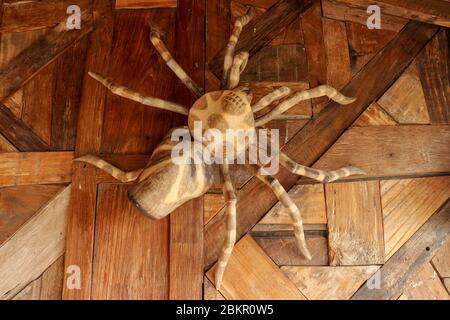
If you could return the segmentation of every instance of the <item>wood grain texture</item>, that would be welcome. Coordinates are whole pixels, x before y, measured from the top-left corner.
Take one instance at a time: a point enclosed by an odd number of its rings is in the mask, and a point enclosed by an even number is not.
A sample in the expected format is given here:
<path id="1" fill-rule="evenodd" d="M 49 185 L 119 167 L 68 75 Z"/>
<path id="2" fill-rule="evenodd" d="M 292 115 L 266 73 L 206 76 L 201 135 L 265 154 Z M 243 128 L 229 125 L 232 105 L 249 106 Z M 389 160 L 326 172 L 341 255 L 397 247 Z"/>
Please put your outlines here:
<path id="1" fill-rule="evenodd" d="M 382 12 L 391 15 L 438 25 L 446 27 L 450 27 L 450 8 L 446 0 L 429 0 L 425 1 L 417 0 L 375 0 L 370 3 L 372 4 L 380 6 Z M 367 7 L 367 1 L 363 0 L 335 0 L 336 2 L 345 4 L 349 6 L 361 8 L 365 10 Z"/>
<path id="2" fill-rule="evenodd" d="M 343 90 L 345 95 L 358 97 L 358 101 L 347 107 L 341 107 L 334 103 L 328 104 L 316 118 L 307 124 L 282 149 L 296 161 L 305 165 L 311 165 L 338 139 L 345 129 L 349 127 L 369 105 L 383 94 L 396 78 L 411 62 L 418 53 L 437 31 L 436 27 L 413 22 L 408 24 L 386 48 L 372 59 L 352 80 Z M 238 238 L 250 230 L 277 201 L 272 192 L 256 179 L 251 179 L 238 193 L 237 214 Z M 211 266 L 216 260 L 220 250 L 220 243 L 225 231 L 224 214 L 223 210 L 207 224 L 205 231 L 205 266 Z M 297 177 L 283 170 L 279 172 L 278 177 L 288 191 L 297 181 Z M 254 202 L 254 194 L 259 194 L 259 201 Z"/>
<path id="3" fill-rule="evenodd" d="M 347 34 L 345 23 L 339 21 L 327 19 L 322 19 L 323 27 L 324 46 L 327 65 L 326 73 L 327 77 L 327 84 L 339 90 L 343 88 L 352 78 L 352 68 L 351 68 Z"/>
<path id="4" fill-rule="evenodd" d="M 74 167 L 73 177 L 74 187 L 71 192 L 72 202 L 69 216 L 65 257 L 65 268 L 71 265 L 79 265 L 82 273 L 80 290 L 68 290 L 64 285 L 62 299 L 91 299 L 91 286 L 93 251 L 94 227 L 96 208 L 97 187 L 95 169 L 78 162 Z M 100 150 L 104 108 L 106 99 L 106 89 L 92 78 L 85 71 L 84 76 L 78 121 L 75 154 L 78 157 L 89 153 L 98 154 Z M 88 51 L 86 57 L 86 70 L 97 72 L 101 74 L 107 74 L 112 41 L 113 27 L 112 1 L 93 0 L 93 21 L 95 29 L 89 37 Z"/>
<path id="5" fill-rule="evenodd" d="M 62 296 L 64 272 L 64 255 L 62 255 L 41 275 L 41 281 L 40 300 L 61 300 Z"/>
<path id="6" fill-rule="evenodd" d="M 312 256 L 311 260 L 305 259 L 299 251 L 296 240 L 292 231 L 282 232 L 267 232 L 255 231 L 251 230 L 250 234 L 257 243 L 264 251 L 278 266 L 289 265 L 315 266 L 322 265 L 328 265 L 328 238 L 320 234 L 311 234 L 308 230 L 305 235 L 307 244 Z"/>
<path id="7" fill-rule="evenodd" d="M 10 300 L 39 300 L 40 296 L 41 286 L 41 278 L 36 278 L 38 279 L 34 280 L 30 283 L 17 294 Z"/>
<path id="8" fill-rule="evenodd" d="M 242 31 L 239 41 L 236 46 L 236 52 L 245 51 L 249 52 L 250 57 L 254 55 L 266 45 L 281 31 L 287 26 L 294 21 L 297 16 L 307 10 L 312 5 L 312 1 L 308 0 L 297 1 L 295 0 L 282 0 L 273 6 L 263 14 L 257 18 L 253 19 Z M 225 53 L 225 47 L 209 62 L 209 69 L 219 78 L 222 72 L 223 60 Z M 258 29 L 257 33 L 253 32 Z"/>
<path id="9" fill-rule="evenodd" d="M 327 214 L 325 205 L 324 186 L 321 184 L 316 184 L 314 185 L 298 185 L 293 187 L 288 193 L 291 198 L 300 210 L 304 224 L 327 224 Z M 284 224 L 288 225 L 292 224 L 292 221 L 288 211 L 278 202 L 264 217 L 258 224 Z"/>
<path id="10" fill-rule="evenodd" d="M 435 270 L 433 269 L 432 265 L 428 263 L 416 274 L 410 284 L 401 296 L 405 300 L 450 300 L 450 296 Z"/>
<path id="11" fill-rule="evenodd" d="M 35 75 L 46 65 L 55 59 L 74 43 L 78 41 L 92 30 L 92 22 L 85 11 L 82 17 L 83 28 L 79 30 L 66 30 L 64 21 L 48 31 L 45 35 L 36 41 L 14 58 L 5 66 L 0 69 L 0 100 L 2 100 L 18 90 Z"/>
<path id="12" fill-rule="evenodd" d="M 141 9 L 162 8 L 176 8 L 177 6 L 177 0 L 116 0 L 115 3 L 115 9 Z"/>
<path id="13" fill-rule="evenodd" d="M 67 50 L 56 62 L 55 71 L 55 86 L 53 96 L 52 109 L 51 150 L 75 150 L 75 143 L 78 117 L 80 105 L 83 76 L 85 71 L 85 66 L 87 46 L 87 39 L 83 39 Z"/>
<path id="14" fill-rule="evenodd" d="M 347 300 L 358 290 L 360 286 L 378 270 L 380 266 L 350 266 L 346 267 L 294 266 L 284 266 L 280 268 L 296 285 L 303 294 L 310 300 Z"/>
<path id="15" fill-rule="evenodd" d="M 169 253 L 169 219 L 158 220 L 152 220 L 145 217 L 128 201 L 127 190 L 129 186 L 125 185 L 100 185 L 99 190 L 99 200 L 96 220 L 95 243 L 95 262 L 93 272 L 92 299 L 167 299 L 169 295 L 168 259 Z"/>
<path id="16" fill-rule="evenodd" d="M 400 77 L 378 101 L 378 104 L 400 124 L 430 124 L 430 118 L 427 110 L 427 106 L 416 63 L 413 63 Z"/>
<path id="17" fill-rule="evenodd" d="M 4 136 L 0 134 L 0 152 L 16 152 L 18 151 L 16 147 L 13 146 Z"/>
<path id="18" fill-rule="evenodd" d="M 449 67 L 450 55 L 448 45 L 450 40 L 448 30 L 443 29 L 432 40 L 419 55 L 417 59 L 417 64 L 423 89 L 425 94 L 425 98 L 431 120 L 432 123 L 441 124 L 448 124 L 450 121 L 450 82 L 449 77 L 450 65 Z"/>
<path id="19" fill-rule="evenodd" d="M 373 102 L 361 115 L 355 122 L 352 126 L 366 127 L 370 126 L 397 125 L 397 123 L 377 102 Z"/>
<path id="20" fill-rule="evenodd" d="M 70 187 L 66 187 L 62 192 L 44 207 L 4 244 L 0 248 L 0 269 L 2 276 L 2 280 L 0 283 L 0 299 L 7 299 L 12 297 L 24 288 L 28 283 L 37 278 L 55 261 L 61 256 L 64 250 L 67 221 L 70 193 Z"/>
<path id="21" fill-rule="evenodd" d="M 47 151 L 51 148 L 39 137 L 27 126 L 11 112 L 12 111 L 0 103 L 0 131 L 4 137 L 6 137 L 14 147 L 23 152 Z"/>
<path id="22" fill-rule="evenodd" d="M 354 182 L 327 184 L 325 187 L 326 195 L 329 235 L 329 247 L 330 265 L 360 265 L 383 264 L 384 260 L 383 219 L 381 208 L 379 182 L 377 181 L 370 181 L 368 182 Z"/>
<path id="23" fill-rule="evenodd" d="M 324 17 L 337 20 L 344 21 L 349 21 L 358 23 L 362 25 L 366 26 L 367 20 L 369 16 L 366 10 L 368 5 L 364 8 L 353 7 L 348 5 L 339 3 L 333 0 L 321 0 L 322 8 Z M 409 20 L 399 17 L 391 16 L 387 14 L 383 13 L 383 18 L 381 22 L 381 30 L 387 30 L 397 32 L 401 30 L 408 21 Z"/>
<path id="24" fill-rule="evenodd" d="M 267 256 L 264 252 L 251 237 L 247 235 L 236 244 L 224 274 L 222 286 L 220 292 L 227 300 L 234 299 L 252 300 L 261 299 L 267 299 L 304 300 L 305 298 L 295 286 Z M 214 278 L 215 266 L 206 273 L 210 281 L 214 282 Z"/>
<path id="25" fill-rule="evenodd" d="M 203 197 L 204 201 L 203 205 L 204 223 L 205 225 L 224 207 L 225 203 L 225 202 L 223 194 L 205 194 Z"/>
<path id="26" fill-rule="evenodd" d="M 325 52 L 324 41 L 322 17 L 321 3 L 317 1 L 313 3 L 312 7 L 305 12 L 302 19 L 302 29 L 304 37 L 304 43 L 307 57 L 308 67 L 308 75 L 311 88 L 316 87 L 327 82 L 327 64 Z M 312 100 L 313 112 L 315 116 L 327 103 L 327 98 L 317 98 Z"/>
<path id="27" fill-rule="evenodd" d="M 205 276 L 204 279 L 203 284 L 204 282 L 203 295 L 203 300 L 227 300 L 219 293 L 221 292 L 217 291 L 213 283 Z"/>
<path id="28" fill-rule="evenodd" d="M 450 278 L 450 240 L 448 240 L 437 253 L 435 257 L 433 258 L 432 263 L 433 266 L 438 273 L 441 278 Z"/>
<path id="29" fill-rule="evenodd" d="M 433 214 L 450 196 L 450 177 L 432 177 L 428 178 L 397 180 L 389 180 L 381 181 L 381 198 L 383 210 L 384 235 L 385 243 L 385 253 L 386 259 L 390 258 Z"/>
<path id="30" fill-rule="evenodd" d="M 377 300 L 396 299 L 405 291 L 413 279 L 416 273 L 420 271 L 430 260 L 447 239 L 450 234 L 450 202 L 448 201 L 442 207 L 386 262 L 379 271 L 380 279 L 380 289 L 376 290 L 370 289 L 365 285 L 360 288 L 351 299 L 358 300 Z"/>
<path id="31" fill-rule="evenodd" d="M 356 127 L 349 129 L 322 157 L 314 166 L 321 169 L 333 169 L 350 165 L 356 166 L 366 171 L 367 177 L 396 177 L 434 175 L 450 172 L 449 150 L 450 130 L 449 126 L 426 126 L 412 125 L 410 126 L 390 126 Z"/>
<path id="32" fill-rule="evenodd" d="M 65 187 L 61 185 L 29 185 L 25 186 L 0 188 L 0 245 L 8 239 L 29 219 L 43 206 L 47 203 L 58 193 Z"/>
<path id="33" fill-rule="evenodd" d="M 41 153 L 37 152 L 35 153 L 0 153 L 0 187 L 36 184 L 66 183 L 71 181 L 73 152 L 49 152 Z"/>
<path id="34" fill-rule="evenodd" d="M 3 23 L 0 28 L 0 32 L 5 33 L 22 32 L 32 30 L 43 29 L 53 27 L 68 17 L 67 8 L 71 5 L 78 5 L 82 11 L 87 12 L 91 10 L 91 0 L 62 0 L 58 1 L 46 0 L 40 1 L 14 1 L 4 4 Z"/>

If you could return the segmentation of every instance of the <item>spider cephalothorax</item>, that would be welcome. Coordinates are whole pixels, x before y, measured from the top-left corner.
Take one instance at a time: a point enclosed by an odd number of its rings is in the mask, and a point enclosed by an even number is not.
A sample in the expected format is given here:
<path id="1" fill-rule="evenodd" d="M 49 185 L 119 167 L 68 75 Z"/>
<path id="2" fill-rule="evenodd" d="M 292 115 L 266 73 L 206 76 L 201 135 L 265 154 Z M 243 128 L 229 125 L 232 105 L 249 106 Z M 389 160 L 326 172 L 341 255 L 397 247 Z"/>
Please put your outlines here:
<path id="1" fill-rule="evenodd" d="M 228 139 L 227 132 L 246 131 L 253 132 L 278 116 L 304 100 L 322 96 L 326 96 L 341 104 L 351 104 L 355 99 L 346 97 L 330 86 L 324 85 L 306 91 L 294 93 L 287 87 L 281 87 L 268 94 L 252 105 L 252 97 L 247 88 L 238 87 L 240 74 L 246 66 L 249 54 L 245 52 L 233 53 L 242 29 L 252 17 L 251 13 L 237 19 L 225 55 L 223 73 L 221 81 L 221 90 L 204 94 L 173 58 L 160 39 L 160 33 L 152 29 L 151 41 L 168 66 L 198 98 L 191 108 L 154 97 L 144 96 L 123 86 L 119 86 L 97 74 L 88 73 L 114 93 L 149 106 L 167 110 L 188 116 L 188 126 L 169 132 L 154 151 L 146 168 L 130 172 L 124 172 L 92 154 L 74 160 L 87 162 L 109 173 L 122 182 L 135 182 L 129 192 L 129 198 L 145 215 L 157 219 L 163 218 L 184 203 L 207 192 L 213 181 L 213 171 L 219 168 L 223 181 L 223 190 L 226 202 L 227 232 L 215 274 L 215 285 L 219 290 L 224 271 L 236 240 L 236 197 L 229 171 L 229 163 L 241 152 L 247 150 L 250 144 L 248 140 L 238 140 L 235 135 Z M 257 168 L 256 176 L 271 188 L 291 216 L 294 228 L 294 232 L 300 252 L 307 258 L 311 258 L 304 236 L 302 219 L 298 209 L 278 180 L 271 176 L 258 164 L 252 166 Z M 326 171 L 310 168 L 297 163 L 282 152 L 277 151 L 276 155 L 280 164 L 294 174 L 305 176 L 323 182 L 329 182 L 352 175 L 365 173 L 358 168 L 348 167 L 332 171 Z M 224 150 L 234 155 L 219 163 L 198 161 L 197 152 L 198 145 L 218 147 L 219 142 L 227 147 L 231 143 L 231 150 Z M 182 132 L 179 136 L 190 136 L 183 142 L 184 152 L 177 153 L 178 140 L 172 137 L 175 132 Z M 226 140 L 208 139 L 207 132 L 217 131 Z M 254 114 L 273 104 L 273 109 L 255 120 Z M 196 134 L 197 125 L 200 125 L 200 135 Z M 216 154 L 210 154 L 206 160 L 210 160 Z M 257 145 L 261 151 L 265 147 Z"/>

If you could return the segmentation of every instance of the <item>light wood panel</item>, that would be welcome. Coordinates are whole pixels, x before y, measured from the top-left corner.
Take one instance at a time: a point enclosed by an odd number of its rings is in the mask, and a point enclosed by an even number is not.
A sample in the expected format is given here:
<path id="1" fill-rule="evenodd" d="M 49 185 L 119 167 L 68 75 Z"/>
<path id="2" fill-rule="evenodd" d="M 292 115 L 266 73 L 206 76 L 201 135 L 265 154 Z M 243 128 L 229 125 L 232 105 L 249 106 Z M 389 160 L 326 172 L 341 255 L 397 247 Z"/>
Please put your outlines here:
<path id="1" fill-rule="evenodd" d="M 228 265 L 225 271 L 221 290 L 221 294 L 227 299 L 241 299 L 245 300 L 252 299 L 264 299 L 268 300 L 272 299 L 276 300 L 280 299 L 293 300 L 304 300 L 305 298 L 295 286 L 267 256 L 264 252 L 251 237 L 247 235 L 237 243 L 230 258 Z M 213 283 L 214 279 L 215 266 L 206 273 L 208 277 Z"/>
<path id="2" fill-rule="evenodd" d="M 5 243 L 0 248 L 0 274 L 2 274 L 2 280 L 0 283 L 0 299 L 7 299 L 12 297 L 20 291 L 29 283 L 38 277 L 55 261 L 61 256 L 64 250 L 65 240 L 70 194 L 70 187 L 67 187 L 56 197 L 44 207 Z"/>
<path id="3" fill-rule="evenodd" d="M 432 264 L 438 273 L 441 278 L 450 278 L 450 240 L 448 240 L 437 253 L 435 257 L 433 258 L 432 263 Z"/>
<path id="4" fill-rule="evenodd" d="M 360 117 L 356 120 L 353 126 L 367 127 L 369 126 L 396 125 L 397 122 L 379 106 L 377 102 L 373 102 L 367 109 L 366 111 L 362 113 Z"/>
<path id="5" fill-rule="evenodd" d="M 381 197 L 383 212 L 383 218 L 386 260 L 388 259 L 416 232 L 450 196 L 450 177 L 434 177 L 417 179 L 391 180 L 381 181 Z"/>
<path id="6" fill-rule="evenodd" d="M 296 285 L 305 296 L 310 300 L 346 300 L 350 298 L 359 287 L 379 269 L 379 266 L 360 266 L 338 267 L 322 267 L 284 266 L 280 268 Z"/>
<path id="7" fill-rule="evenodd" d="M 450 300 L 450 296 L 435 270 L 433 269 L 432 265 L 428 263 L 414 276 L 409 286 L 402 295 L 402 298 L 406 300 Z"/>
<path id="8" fill-rule="evenodd" d="M 369 182 L 353 182 L 328 184 L 325 186 L 326 194 L 327 211 L 329 232 L 329 245 L 330 265 L 359 265 L 384 264 L 384 258 L 383 223 L 381 210 L 379 181 L 371 181 Z"/>

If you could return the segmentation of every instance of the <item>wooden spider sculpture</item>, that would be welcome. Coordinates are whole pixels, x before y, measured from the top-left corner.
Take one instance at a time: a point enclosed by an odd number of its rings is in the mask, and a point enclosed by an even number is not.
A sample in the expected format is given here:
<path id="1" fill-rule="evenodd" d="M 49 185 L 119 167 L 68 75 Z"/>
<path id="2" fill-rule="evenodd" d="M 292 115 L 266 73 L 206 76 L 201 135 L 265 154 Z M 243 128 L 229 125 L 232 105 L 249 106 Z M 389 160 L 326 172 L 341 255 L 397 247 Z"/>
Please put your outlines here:
<path id="1" fill-rule="evenodd" d="M 178 104 L 149 96 L 144 96 L 125 87 L 119 86 L 97 74 L 88 73 L 115 94 L 154 107 L 167 110 L 188 116 L 188 127 L 183 127 L 192 135 L 195 121 L 202 121 L 202 130 L 217 129 L 222 133 L 227 129 L 255 130 L 302 101 L 321 96 L 326 96 L 341 104 L 351 104 L 355 99 L 346 97 L 326 84 L 310 90 L 291 94 L 289 87 L 281 87 L 263 97 L 256 104 L 251 105 L 252 96 L 247 88 L 238 87 L 240 74 L 244 69 L 249 56 L 248 52 L 240 52 L 234 55 L 235 47 L 242 29 L 253 18 L 251 12 L 238 18 L 226 49 L 221 84 L 221 91 L 203 93 L 172 57 L 161 40 L 159 32 L 152 27 L 151 41 L 167 65 L 178 77 L 198 98 L 190 109 Z M 215 287 L 220 288 L 224 271 L 232 251 L 236 238 L 236 204 L 237 200 L 229 172 L 229 161 L 219 164 L 196 163 L 192 161 L 182 164 L 174 163 L 172 152 L 178 142 L 171 139 L 172 129 L 154 151 L 148 164 L 145 169 L 129 172 L 124 172 L 96 156 L 88 155 L 74 160 L 89 163 L 107 172 L 120 181 L 125 182 L 135 182 L 129 193 L 129 200 L 147 216 L 157 219 L 163 218 L 184 203 L 207 192 L 211 186 L 215 169 L 219 169 L 223 180 L 223 190 L 226 202 L 227 231 L 215 274 Z M 300 251 L 308 260 L 311 256 L 305 241 L 302 219 L 298 209 L 278 180 L 264 172 L 264 168 L 259 163 L 254 165 L 257 177 L 271 188 L 292 218 L 296 240 Z M 279 163 L 295 174 L 315 179 L 321 182 L 329 182 L 355 174 L 364 174 L 363 170 L 353 167 L 348 167 L 328 172 L 303 166 L 295 162 L 286 155 L 278 152 Z M 276 102 L 280 102 L 271 111 L 255 120 L 254 113 Z M 237 146 L 243 149 L 248 148 L 248 144 Z M 193 145 L 197 142 L 194 135 Z"/>

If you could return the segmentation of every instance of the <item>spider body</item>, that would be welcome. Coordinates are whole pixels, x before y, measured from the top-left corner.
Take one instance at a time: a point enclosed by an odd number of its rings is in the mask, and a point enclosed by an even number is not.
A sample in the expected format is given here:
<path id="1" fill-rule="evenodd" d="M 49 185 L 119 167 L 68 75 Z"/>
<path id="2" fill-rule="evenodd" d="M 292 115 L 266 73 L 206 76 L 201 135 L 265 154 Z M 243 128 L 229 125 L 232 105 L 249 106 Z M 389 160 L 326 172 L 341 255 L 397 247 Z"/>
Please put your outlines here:
<path id="1" fill-rule="evenodd" d="M 304 100 L 325 96 L 341 104 L 350 104 L 356 99 L 345 96 L 330 86 L 324 85 L 308 90 L 291 94 L 289 87 L 281 87 L 263 97 L 252 105 L 252 97 L 246 88 L 238 87 L 240 74 L 244 69 L 250 54 L 246 52 L 233 53 L 242 28 L 253 18 L 251 12 L 236 20 L 234 29 L 226 49 L 221 85 L 221 90 L 204 94 L 173 58 L 160 38 L 160 33 L 152 28 L 150 40 L 167 65 L 188 88 L 196 95 L 197 99 L 190 109 L 182 105 L 154 97 L 145 96 L 126 87 L 119 86 L 97 74 L 89 72 L 91 76 L 115 94 L 141 103 L 141 104 L 182 114 L 188 117 L 187 127 L 181 127 L 182 137 L 189 136 L 181 145 L 185 148 L 178 153 L 179 139 L 172 139 L 176 129 L 169 132 L 154 151 L 148 164 L 144 169 L 128 172 L 124 172 L 94 155 L 87 155 L 74 160 L 89 163 L 107 172 L 120 181 L 134 183 L 129 192 L 129 198 L 146 216 L 157 219 L 165 217 L 184 203 L 207 192 L 212 184 L 215 169 L 219 169 L 221 174 L 225 201 L 226 232 L 221 253 L 217 263 L 215 278 L 216 289 L 220 288 L 224 272 L 236 239 L 236 205 L 237 199 L 230 176 L 229 167 L 230 160 L 234 160 L 240 152 L 247 151 L 250 142 L 233 134 L 230 139 L 226 132 L 247 131 L 254 132 L 275 118 Z M 305 239 L 301 215 L 297 207 L 279 181 L 257 164 L 255 176 L 272 189 L 291 217 L 298 248 L 307 259 L 311 258 Z M 297 163 L 281 151 L 277 150 L 276 155 L 281 165 L 294 174 L 308 177 L 324 183 L 357 174 L 364 174 L 363 170 L 353 167 L 345 167 L 330 172 L 307 167 Z M 197 145 L 211 147 L 214 151 L 207 156 L 206 161 L 216 157 L 221 147 L 227 152 L 226 159 L 220 163 L 197 161 Z M 255 113 L 275 104 L 269 112 L 255 119 Z M 207 137 L 212 130 L 221 134 L 221 141 L 217 136 Z M 201 125 L 200 136 L 196 134 L 197 125 Z M 261 146 L 257 143 L 260 152 L 267 146 Z M 232 157 L 228 157 L 232 150 Z"/>

